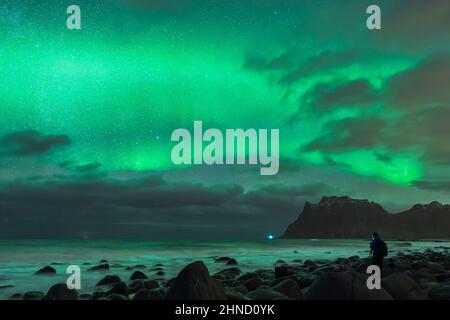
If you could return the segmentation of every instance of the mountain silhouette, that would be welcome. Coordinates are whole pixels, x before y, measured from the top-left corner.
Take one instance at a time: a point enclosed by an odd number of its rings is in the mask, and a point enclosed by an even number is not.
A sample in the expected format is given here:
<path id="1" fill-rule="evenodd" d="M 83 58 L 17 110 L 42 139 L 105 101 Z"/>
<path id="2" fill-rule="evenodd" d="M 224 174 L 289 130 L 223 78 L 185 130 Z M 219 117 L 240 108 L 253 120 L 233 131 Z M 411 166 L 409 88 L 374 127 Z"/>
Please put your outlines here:
<path id="1" fill-rule="evenodd" d="M 365 200 L 353 199 L 347 196 L 338 197 L 333 196 L 322 198 L 318 204 L 306 202 L 303 210 L 295 222 L 289 225 L 282 237 L 287 238 L 330 239 L 334 238 L 345 239 L 353 239 L 368 238 L 373 231 L 377 231 L 385 239 L 409 240 L 430 239 L 450 239 L 450 205 L 443 205 L 436 201 L 426 205 L 416 204 L 411 209 L 398 213 L 389 213 L 379 204 Z"/>

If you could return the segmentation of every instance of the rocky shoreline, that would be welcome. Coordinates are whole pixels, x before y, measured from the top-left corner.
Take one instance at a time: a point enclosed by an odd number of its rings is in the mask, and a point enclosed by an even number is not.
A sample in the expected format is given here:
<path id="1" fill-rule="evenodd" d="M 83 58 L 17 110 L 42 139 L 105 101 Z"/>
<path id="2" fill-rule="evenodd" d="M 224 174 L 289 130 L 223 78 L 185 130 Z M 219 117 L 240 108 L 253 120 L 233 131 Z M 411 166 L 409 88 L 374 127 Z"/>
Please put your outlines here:
<path id="1" fill-rule="evenodd" d="M 215 257 L 215 263 L 223 264 L 223 270 L 211 275 L 202 260 L 186 265 L 174 279 L 164 279 L 164 265 L 127 267 L 131 274 L 129 280 L 110 273 L 113 269 L 105 260 L 90 268 L 89 272 L 104 273 L 104 277 L 96 284 L 96 290 L 91 293 L 79 293 L 75 290 L 69 290 L 65 284 L 59 283 L 52 286 L 46 293 L 37 291 L 13 294 L 10 298 L 16 300 L 186 300 L 339 300 L 450 300 L 450 247 L 438 247 L 420 252 L 408 250 L 387 258 L 383 268 L 381 284 L 383 289 L 369 290 L 365 284 L 368 276 L 365 272 L 371 260 L 355 256 L 330 260 L 296 260 L 292 262 L 276 261 L 272 269 L 261 269 L 250 272 L 241 272 L 238 261 L 229 257 Z M 49 265 L 37 271 L 35 276 L 51 276 L 56 270 Z M 146 273 L 151 271 L 160 276 L 156 279 L 149 279 Z"/>

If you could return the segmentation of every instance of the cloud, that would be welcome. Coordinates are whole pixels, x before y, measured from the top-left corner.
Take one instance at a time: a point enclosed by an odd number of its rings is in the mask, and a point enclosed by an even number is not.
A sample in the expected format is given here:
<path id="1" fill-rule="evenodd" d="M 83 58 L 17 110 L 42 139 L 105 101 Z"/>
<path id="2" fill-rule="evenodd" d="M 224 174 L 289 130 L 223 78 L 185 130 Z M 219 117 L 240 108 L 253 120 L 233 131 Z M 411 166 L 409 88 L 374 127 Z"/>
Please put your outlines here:
<path id="1" fill-rule="evenodd" d="M 378 41 L 386 48 L 392 47 L 397 48 L 401 47 L 405 49 L 412 50 L 421 53 L 436 49 L 436 45 L 445 48 L 450 40 L 450 2 L 446 0 L 430 0 L 426 1 L 420 0 L 411 0 L 389 1 L 385 0 L 381 5 L 382 11 L 382 32 L 372 33 L 369 36 L 375 36 Z"/>
<path id="2" fill-rule="evenodd" d="M 35 237 L 77 238 L 85 236 L 96 238 L 108 237 L 119 238 L 171 238 L 175 237 L 203 238 L 226 238 L 234 235 L 252 238 L 264 235 L 268 230 L 281 231 L 285 225 L 297 215 L 306 198 L 316 197 L 320 198 L 329 188 L 322 184 L 313 184 L 302 186 L 287 186 L 281 185 L 267 186 L 247 192 L 241 186 L 232 184 L 207 186 L 201 184 L 169 182 L 157 174 L 146 178 L 124 181 L 101 178 L 89 180 L 66 181 L 61 179 L 44 182 L 40 181 L 15 182 L 3 186 L 0 191 L 0 233 L 6 238 Z M 243 233 L 242 228 L 248 228 Z"/>
<path id="3" fill-rule="evenodd" d="M 416 66 L 404 72 L 398 74 L 391 78 L 385 85 L 385 97 L 390 107 L 398 107 L 404 109 L 408 112 L 419 109 L 427 109 L 438 106 L 446 105 L 450 105 L 450 92 L 449 88 L 450 82 L 450 54 L 442 54 L 429 57 L 421 62 Z"/>
<path id="4" fill-rule="evenodd" d="M 48 154 L 58 148 L 70 145 L 71 141 L 69 137 L 65 135 L 45 135 L 37 131 L 30 130 L 28 131 L 15 132 L 5 135 L 0 141 L 0 150 L 3 154 L 12 156 L 25 157 L 40 156 Z"/>
<path id="5" fill-rule="evenodd" d="M 63 168 L 71 170 L 71 171 L 79 173 L 84 174 L 98 173 L 102 169 L 103 165 L 98 161 L 90 162 L 82 162 L 82 163 L 75 161 L 66 161 L 59 164 Z"/>
<path id="6" fill-rule="evenodd" d="M 294 123 L 301 119 L 305 112 L 312 112 L 322 114 L 341 107 L 353 107 L 362 108 L 371 106 L 379 102 L 379 94 L 366 79 L 358 79 L 345 82 L 331 82 L 319 83 L 307 92 L 301 99 L 301 105 L 298 111 L 291 116 L 290 122 Z"/>
<path id="7" fill-rule="evenodd" d="M 328 70 L 347 65 L 353 62 L 358 58 L 359 54 L 353 51 L 335 52 L 329 51 L 325 51 L 315 56 L 311 57 L 304 63 L 296 69 L 291 71 L 286 74 L 280 79 L 280 83 L 289 85 L 294 83 L 305 77 L 311 76 L 311 75 L 324 70 Z"/>
<path id="8" fill-rule="evenodd" d="M 291 68 L 293 64 L 293 56 L 291 52 L 286 52 L 281 55 L 273 58 L 268 59 L 263 57 L 254 55 L 247 57 L 243 64 L 243 68 L 246 69 L 260 72 L 278 70 L 282 70 Z"/>
<path id="9" fill-rule="evenodd" d="M 380 134 L 386 122 L 380 118 L 375 117 L 367 118 L 357 118 L 359 117 L 333 121 L 326 124 L 323 129 L 323 133 L 304 147 L 301 149 L 309 151 L 316 151 L 337 152 L 352 149 L 369 149 L 375 147 L 379 142 Z"/>
<path id="10" fill-rule="evenodd" d="M 380 90 L 374 90 L 366 80 L 360 79 L 337 84 L 321 83 L 312 88 L 304 97 L 300 109 L 292 115 L 291 120 L 295 121 L 307 110 L 315 110 L 320 114 L 341 108 L 360 107 L 360 115 L 356 117 L 328 121 L 322 126 L 321 134 L 300 149 L 304 150 L 328 152 L 332 153 L 350 150 L 363 149 L 367 150 L 376 147 L 382 147 L 391 153 L 415 149 L 418 155 L 429 164 L 450 164 L 450 147 L 448 143 L 448 119 L 450 119 L 450 91 L 448 87 L 450 83 L 450 54 L 445 54 L 430 56 L 408 70 L 399 73 L 386 80 Z M 389 162 L 385 157 L 375 154 L 380 161 Z M 375 115 L 372 111 L 374 106 L 382 108 Z"/>
<path id="11" fill-rule="evenodd" d="M 413 183 L 413 185 L 420 189 L 435 191 L 450 191 L 450 182 L 448 181 L 433 181 L 424 180 L 420 181 L 417 181 Z"/>

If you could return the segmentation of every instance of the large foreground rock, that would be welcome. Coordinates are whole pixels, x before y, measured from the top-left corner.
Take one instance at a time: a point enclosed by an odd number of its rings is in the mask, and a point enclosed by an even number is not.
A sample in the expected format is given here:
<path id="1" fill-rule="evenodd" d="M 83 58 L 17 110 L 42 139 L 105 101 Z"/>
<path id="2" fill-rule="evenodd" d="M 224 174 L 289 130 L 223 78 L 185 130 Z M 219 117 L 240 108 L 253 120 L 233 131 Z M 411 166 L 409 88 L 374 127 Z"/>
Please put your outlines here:
<path id="1" fill-rule="evenodd" d="M 173 284 L 169 290 L 166 299 L 171 300 L 223 300 L 227 298 L 222 284 L 217 280 L 210 276 L 208 270 L 202 261 L 197 261 L 186 266 L 178 275 L 175 279 Z"/>
<path id="2" fill-rule="evenodd" d="M 58 283 L 58 284 L 53 285 L 48 291 L 45 297 L 44 296 L 44 300 L 78 300 L 78 295 L 77 291 L 72 289 L 68 289 L 67 285 L 62 283 Z"/>
<path id="3" fill-rule="evenodd" d="M 381 283 L 383 288 L 396 300 L 425 300 L 429 298 L 425 291 L 421 289 L 417 283 L 410 277 L 405 273 L 394 273 L 389 276 L 385 278 L 383 278 Z"/>
<path id="4" fill-rule="evenodd" d="M 383 289 L 377 290 L 368 290 L 365 280 L 365 275 L 348 271 L 350 272 L 334 273 L 326 273 L 317 278 L 313 283 L 305 295 L 305 300 L 392 300 L 392 296 Z"/>

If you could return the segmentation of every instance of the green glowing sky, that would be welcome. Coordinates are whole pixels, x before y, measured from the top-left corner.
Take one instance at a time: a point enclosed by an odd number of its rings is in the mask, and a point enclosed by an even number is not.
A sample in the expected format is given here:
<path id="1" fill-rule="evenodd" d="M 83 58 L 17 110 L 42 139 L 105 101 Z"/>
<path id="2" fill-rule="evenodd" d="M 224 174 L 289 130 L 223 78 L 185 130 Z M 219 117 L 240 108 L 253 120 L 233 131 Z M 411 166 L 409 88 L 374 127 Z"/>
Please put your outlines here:
<path id="1" fill-rule="evenodd" d="M 194 182 L 211 185 L 232 182 L 249 189 L 274 183 L 291 185 L 322 184 L 332 185 L 331 192 L 346 193 L 383 202 L 396 208 L 418 201 L 445 200 L 448 194 L 449 158 L 444 120 L 450 106 L 449 83 L 450 47 L 448 21 L 449 7 L 447 2 L 435 0 L 435 8 L 421 8 L 421 1 L 379 1 L 383 11 L 383 30 L 368 31 L 365 24 L 368 1 L 242 1 L 138 1 L 72 1 L 81 7 L 82 30 L 68 31 L 65 25 L 67 2 L 52 0 L 7 0 L 0 4 L 0 136 L 4 137 L 0 164 L 1 180 L 6 183 L 37 177 L 44 180 L 65 177 L 72 182 L 84 176 L 132 178 L 157 173 L 171 181 Z M 191 129 L 194 120 L 202 120 L 205 127 L 228 128 L 280 128 L 281 163 L 279 176 L 268 178 L 258 177 L 258 171 L 239 168 L 176 168 L 170 161 L 171 131 L 183 127 Z M 8 150 L 8 135 L 31 130 L 42 137 L 63 135 L 68 141 L 49 147 L 43 152 L 22 156 Z M 422 11 L 427 27 L 418 25 L 407 16 L 408 10 Z M 431 20 L 434 10 L 442 14 Z"/>

